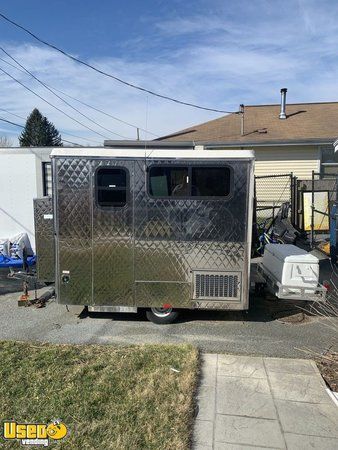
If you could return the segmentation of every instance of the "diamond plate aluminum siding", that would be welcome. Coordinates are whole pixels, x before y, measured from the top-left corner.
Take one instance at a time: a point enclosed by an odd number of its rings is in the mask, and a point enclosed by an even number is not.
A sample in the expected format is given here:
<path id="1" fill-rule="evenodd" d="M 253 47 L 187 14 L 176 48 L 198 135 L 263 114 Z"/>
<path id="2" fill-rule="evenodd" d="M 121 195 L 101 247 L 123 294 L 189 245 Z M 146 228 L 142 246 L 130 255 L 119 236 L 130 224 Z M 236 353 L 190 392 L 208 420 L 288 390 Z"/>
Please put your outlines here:
<path id="1" fill-rule="evenodd" d="M 192 270 L 239 271 L 244 273 L 244 280 L 247 273 L 248 252 L 247 235 L 247 215 L 250 166 L 247 161 L 234 161 L 227 163 L 233 170 L 233 192 L 227 201 L 214 200 L 156 199 L 148 197 L 145 180 L 144 161 L 135 161 L 134 233 L 135 237 L 135 263 L 136 303 L 141 305 L 148 304 L 151 291 L 159 291 L 163 281 L 181 283 L 177 286 L 169 284 L 173 290 L 171 304 L 183 307 L 192 306 Z M 194 164 L 199 166 L 225 163 L 205 161 L 186 161 L 180 160 L 179 165 Z M 159 165 L 178 165 L 172 160 L 155 161 Z M 247 289 L 247 283 L 243 283 L 242 292 L 238 300 L 243 300 L 243 294 Z M 162 302 L 155 294 L 151 301 L 157 305 Z M 155 163 L 147 161 L 148 167 Z M 182 283 L 186 284 L 188 288 L 184 289 Z M 144 281 L 149 284 L 140 286 Z"/>
<path id="2" fill-rule="evenodd" d="M 102 166 L 116 166 L 126 168 L 129 174 L 129 179 L 130 191 L 127 195 L 127 203 L 124 207 L 102 208 L 93 200 L 93 233 L 92 237 L 93 247 L 93 299 L 92 303 L 96 305 L 124 305 L 128 306 L 134 304 L 133 281 L 134 283 L 133 264 L 133 174 L 134 161 L 109 160 L 93 160 L 92 165 L 93 180 L 94 179 L 96 170 Z M 95 187 L 93 182 L 93 189 L 92 198 L 95 199 Z"/>
<path id="3" fill-rule="evenodd" d="M 58 244 L 57 248 L 59 302 L 73 304 L 158 306 L 166 302 L 176 307 L 204 307 L 204 302 L 193 300 L 193 270 L 209 270 L 221 272 L 242 272 L 241 292 L 237 300 L 231 301 L 234 309 L 247 308 L 249 246 L 247 226 L 248 222 L 250 177 L 253 162 L 244 160 L 231 160 L 226 163 L 233 170 L 233 187 L 231 195 L 226 201 L 215 199 L 151 199 L 147 192 L 147 170 L 152 164 L 170 165 L 178 163 L 172 160 L 92 159 L 77 159 L 57 157 L 54 161 L 56 176 L 54 189 L 56 196 Z M 125 167 L 129 171 L 130 193 L 127 204 L 124 208 L 102 209 L 95 204 L 94 180 L 95 170 L 102 165 Z M 180 159 L 179 164 L 211 165 L 226 164 L 219 161 L 184 161 Z M 59 283 L 63 270 L 70 270 L 70 282 L 66 284 Z M 219 309 L 232 307 L 223 302 L 217 302 Z"/>
<path id="4" fill-rule="evenodd" d="M 91 186 L 91 161 L 84 159 L 58 158 L 53 160 L 54 168 L 54 180 L 55 186 L 53 193 L 55 198 L 57 214 L 55 218 L 55 222 L 57 237 L 57 282 L 56 282 L 58 301 L 65 304 L 82 304 L 87 305 L 92 303 L 92 208 L 93 202 Z M 61 283 L 62 271 L 70 271 L 70 283 Z"/>

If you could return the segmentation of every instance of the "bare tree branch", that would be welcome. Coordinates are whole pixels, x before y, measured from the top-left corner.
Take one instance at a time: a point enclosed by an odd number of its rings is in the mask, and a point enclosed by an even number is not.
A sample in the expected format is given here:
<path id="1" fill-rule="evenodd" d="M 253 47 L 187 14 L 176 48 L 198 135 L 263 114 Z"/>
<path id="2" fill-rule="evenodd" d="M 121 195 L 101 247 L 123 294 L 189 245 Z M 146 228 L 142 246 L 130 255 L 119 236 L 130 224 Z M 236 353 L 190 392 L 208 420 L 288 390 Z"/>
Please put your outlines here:
<path id="1" fill-rule="evenodd" d="M 8 136 L 0 136 L 0 147 L 12 147 L 13 145 L 12 141 L 11 140 L 6 137 Z"/>

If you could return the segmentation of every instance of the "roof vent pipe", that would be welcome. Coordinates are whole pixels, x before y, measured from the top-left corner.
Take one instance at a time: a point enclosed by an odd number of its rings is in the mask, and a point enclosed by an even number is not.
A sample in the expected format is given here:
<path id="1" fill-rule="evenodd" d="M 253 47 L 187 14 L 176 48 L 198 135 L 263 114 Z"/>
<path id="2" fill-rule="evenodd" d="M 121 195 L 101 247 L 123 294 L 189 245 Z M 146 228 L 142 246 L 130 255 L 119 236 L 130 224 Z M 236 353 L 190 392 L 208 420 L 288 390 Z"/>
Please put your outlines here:
<path id="1" fill-rule="evenodd" d="M 240 104 L 240 108 L 241 122 L 241 136 L 245 135 L 244 134 L 244 104 Z"/>
<path id="2" fill-rule="evenodd" d="M 286 96 L 287 88 L 282 88 L 280 92 L 281 92 L 281 107 L 279 117 L 279 119 L 286 119 Z"/>

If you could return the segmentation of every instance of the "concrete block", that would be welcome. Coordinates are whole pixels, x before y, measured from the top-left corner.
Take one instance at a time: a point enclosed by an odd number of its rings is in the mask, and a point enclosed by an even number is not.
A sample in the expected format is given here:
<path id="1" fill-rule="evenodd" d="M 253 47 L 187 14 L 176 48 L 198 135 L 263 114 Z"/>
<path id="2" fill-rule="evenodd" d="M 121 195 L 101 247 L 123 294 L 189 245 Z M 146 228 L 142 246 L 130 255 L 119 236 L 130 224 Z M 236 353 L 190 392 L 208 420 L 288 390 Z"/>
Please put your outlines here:
<path id="1" fill-rule="evenodd" d="M 224 415 L 216 415 L 215 440 L 218 446 L 218 442 L 246 445 L 250 447 L 258 446 L 282 449 L 285 448 L 284 441 L 279 424 L 277 420 L 262 419 L 256 418 Z"/>
<path id="2" fill-rule="evenodd" d="M 338 450 L 338 439 L 327 437 L 328 438 L 313 436 L 307 436 L 287 433 L 286 432 L 285 437 L 288 449 L 306 450 L 310 449 L 317 450 Z"/>
<path id="3" fill-rule="evenodd" d="M 213 450 L 213 448 L 210 444 L 210 446 L 205 444 L 195 444 L 192 446 L 192 450 Z"/>
<path id="4" fill-rule="evenodd" d="M 211 354 L 206 354 L 202 355 L 202 364 L 200 382 L 201 385 L 215 386 L 216 385 L 217 363 L 217 355 Z"/>
<path id="5" fill-rule="evenodd" d="M 194 445 L 201 444 L 212 446 L 213 442 L 213 429 L 214 425 L 212 421 L 200 420 L 196 420 L 194 425 L 193 438 Z"/>
<path id="6" fill-rule="evenodd" d="M 223 377 L 219 376 L 216 395 L 217 401 L 217 413 L 232 415 L 240 415 L 261 418 L 277 419 L 276 412 L 267 379 L 231 377 Z"/>
<path id="7" fill-rule="evenodd" d="M 284 373 L 270 372 L 268 375 L 270 382 L 273 395 L 275 399 L 288 400 L 293 401 L 315 403 L 330 403 L 331 401 L 325 390 L 325 386 L 321 378 L 316 375 L 296 375 Z"/>
<path id="8" fill-rule="evenodd" d="M 275 402 L 284 432 L 325 437 L 338 438 L 338 412 L 337 408 L 332 402 L 329 404 L 324 403 L 316 404 L 301 402 L 294 402 L 282 400 L 275 400 Z"/>
<path id="9" fill-rule="evenodd" d="M 225 376 L 236 376 L 241 377 L 260 378 L 264 379 L 267 377 L 263 362 L 263 358 L 261 357 L 234 356 L 230 355 L 219 355 L 218 362 L 218 375 Z"/>
<path id="10" fill-rule="evenodd" d="M 314 361 L 310 360 L 290 359 L 282 358 L 264 358 L 265 367 L 268 373 L 272 372 L 305 375 L 312 375 L 319 374 L 319 372 L 315 365 Z"/>
<path id="11" fill-rule="evenodd" d="M 203 364 L 207 364 L 210 368 L 212 366 L 216 367 L 217 363 L 218 354 L 205 353 L 201 355 L 201 360 Z"/>
<path id="12" fill-rule="evenodd" d="M 197 398 L 199 410 L 198 412 L 197 419 L 202 420 L 213 420 L 215 413 L 215 386 L 205 386 L 201 385 L 199 389 Z"/>
<path id="13" fill-rule="evenodd" d="M 253 447 L 250 445 L 246 445 L 236 444 L 226 443 L 216 442 L 214 448 L 214 450 L 276 450 L 275 448 L 271 447 L 263 447 L 257 446 Z"/>

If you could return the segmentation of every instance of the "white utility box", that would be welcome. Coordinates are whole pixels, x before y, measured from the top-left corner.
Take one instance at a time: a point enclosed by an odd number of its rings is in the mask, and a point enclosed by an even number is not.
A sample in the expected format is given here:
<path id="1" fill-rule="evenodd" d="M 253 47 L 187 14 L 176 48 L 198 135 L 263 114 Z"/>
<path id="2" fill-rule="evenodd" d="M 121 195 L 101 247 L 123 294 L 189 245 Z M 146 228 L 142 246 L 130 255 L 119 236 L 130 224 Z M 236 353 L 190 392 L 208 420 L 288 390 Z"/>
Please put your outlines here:
<path id="1" fill-rule="evenodd" d="M 291 244 L 267 244 L 264 250 L 263 265 L 281 284 L 292 286 L 313 288 L 318 286 L 319 276 L 319 261 L 317 257 Z"/>
<path id="2" fill-rule="evenodd" d="M 274 292 L 278 298 L 282 298 L 310 300 L 325 298 L 326 289 L 319 285 L 319 261 L 317 257 L 291 244 L 266 244 L 261 269 L 267 281 L 269 286 L 274 286 Z"/>

